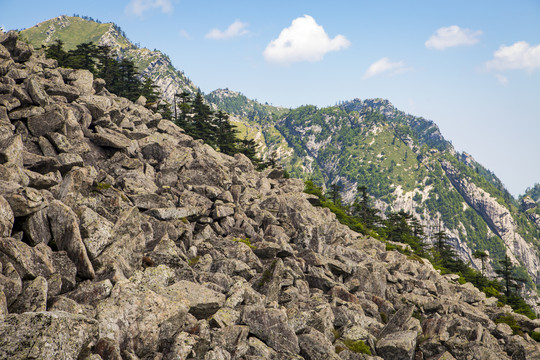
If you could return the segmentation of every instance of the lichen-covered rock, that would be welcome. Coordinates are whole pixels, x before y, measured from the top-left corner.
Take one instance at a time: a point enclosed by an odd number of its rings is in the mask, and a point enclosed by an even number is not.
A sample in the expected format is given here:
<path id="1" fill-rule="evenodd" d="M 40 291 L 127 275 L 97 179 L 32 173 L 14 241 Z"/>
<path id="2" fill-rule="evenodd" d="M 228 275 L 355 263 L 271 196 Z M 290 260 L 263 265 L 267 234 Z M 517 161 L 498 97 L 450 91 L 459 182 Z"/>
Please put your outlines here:
<path id="1" fill-rule="evenodd" d="M 52 101 L 48 94 L 45 91 L 42 85 L 36 77 L 32 77 L 27 80 L 26 85 L 26 89 L 34 103 L 35 104 L 44 107 L 52 103 Z"/>
<path id="2" fill-rule="evenodd" d="M 23 157 L 22 155 L 23 147 L 24 149 L 22 139 L 20 135 L 16 135 L 0 140 L 0 163 L 11 162 L 19 167 L 23 167 Z"/>
<path id="3" fill-rule="evenodd" d="M 6 263 L 3 270 L 3 274 L 0 274 L 0 285 L 1 291 L 5 296 L 6 306 L 11 305 L 18 297 L 22 290 L 22 281 L 18 273 L 14 267 L 11 263 Z"/>
<path id="4" fill-rule="evenodd" d="M 12 192 L 4 194 L 4 197 L 8 202 L 12 210 L 15 217 L 27 216 L 36 212 L 43 208 L 46 204 L 46 200 L 44 199 L 42 194 L 37 190 L 33 188 L 27 187 L 20 187 Z"/>
<path id="5" fill-rule="evenodd" d="M 111 237 L 112 231 L 114 224 L 91 209 L 85 206 L 83 206 L 78 209 L 79 215 L 79 227 L 83 243 L 91 260 L 96 259 L 106 247 L 110 245 L 115 239 Z"/>
<path id="6" fill-rule="evenodd" d="M 243 311 L 242 318 L 242 322 L 249 327 L 249 332 L 257 337 L 266 343 L 276 351 L 294 354 L 298 354 L 300 350 L 298 343 L 298 338 L 287 322 L 287 315 L 283 310 L 257 307 L 255 306 L 246 306 Z"/>
<path id="7" fill-rule="evenodd" d="M 116 340 L 120 345 L 120 349 L 132 351 L 140 357 L 144 357 L 157 352 L 159 346 L 163 336 L 168 333 L 164 330 L 169 327 L 171 335 L 178 331 L 183 325 L 188 309 L 183 301 L 170 299 L 147 288 L 139 286 L 136 282 L 127 280 L 116 283 L 109 298 L 97 305 L 97 319 L 99 323 L 100 337 L 106 337 Z"/>
<path id="8" fill-rule="evenodd" d="M 9 307 L 10 313 L 16 313 L 20 314 L 26 312 L 41 312 L 46 310 L 48 286 L 47 280 L 41 276 L 38 276 L 37 278 L 31 281 L 21 293 L 15 302 Z"/>
<path id="9" fill-rule="evenodd" d="M 47 216 L 47 208 L 40 210 L 33 214 L 27 217 L 27 218 L 23 225 L 23 230 L 24 230 L 30 244 L 30 245 L 34 246 L 40 243 L 48 244 L 52 239 L 51 229 L 48 217 Z"/>
<path id="10" fill-rule="evenodd" d="M 4 321 L 4 319 L 8 313 L 7 304 L 7 300 L 5 295 L 3 291 L 0 291 L 0 323 Z"/>
<path id="11" fill-rule="evenodd" d="M 69 292 L 62 295 L 73 300 L 80 304 L 97 305 L 101 301 L 106 298 L 110 296 L 113 286 L 110 280 L 108 279 L 98 282 L 86 281 L 82 283 L 74 290 Z"/>
<path id="12" fill-rule="evenodd" d="M 98 324 L 95 320 L 84 317 L 63 312 L 29 312 L 21 314 L 9 314 L 0 325 L 0 358 L 7 359 L 20 360 L 32 358 L 41 360 L 52 359 L 76 359 L 87 352 L 92 343 L 97 340 L 98 332 Z"/>
<path id="13" fill-rule="evenodd" d="M 134 271 L 142 267 L 142 258 L 146 241 L 144 232 L 142 228 L 142 216 L 136 207 L 132 208 L 121 213 L 112 230 L 110 238 L 112 241 L 101 253 L 96 260 L 102 265 L 111 264 L 118 268 L 127 277 L 131 276 Z"/>
<path id="14" fill-rule="evenodd" d="M 399 331 L 391 333 L 380 339 L 377 343 L 377 353 L 385 359 L 406 360 L 413 360 L 414 352 L 416 345 L 417 333 L 414 331 Z"/>
<path id="15" fill-rule="evenodd" d="M 310 330 L 298 336 L 298 340 L 300 348 L 300 355 L 304 357 L 307 360 L 340 360 L 341 358 L 335 352 L 335 350 L 332 344 L 322 333 L 314 329 L 308 329 Z"/>
<path id="16" fill-rule="evenodd" d="M 9 204 L 5 198 L 0 194 L 0 237 L 10 237 L 13 226 L 14 220 L 14 215 Z"/>
<path id="17" fill-rule="evenodd" d="M 173 293 L 188 300 L 189 304 L 189 312 L 199 319 L 205 319 L 216 313 L 223 305 L 225 301 L 225 296 L 222 294 L 195 283 L 188 281 L 182 280 L 170 286 L 167 290 L 168 293 Z"/>
<path id="18" fill-rule="evenodd" d="M 42 114 L 29 117 L 27 121 L 28 129 L 32 135 L 37 137 L 53 132 L 60 130 L 63 126 L 65 122 L 64 116 L 61 111 L 60 107 L 48 107 L 46 112 Z"/>
<path id="19" fill-rule="evenodd" d="M 88 256 L 83 242 L 80 233 L 76 214 L 67 206 L 58 200 L 54 200 L 49 205 L 47 212 L 47 216 L 49 220 L 53 240 L 55 241 L 59 249 L 66 251 L 70 259 L 74 262 L 77 267 L 77 272 L 80 277 L 84 279 L 91 279 L 95 277 L 95 272 Z"/>
<path id="20" fill-rule="evenodd" d="M 31 247 L 20 241 L 10 238 L 0 238 L 0 260 L 5 266 L 9 263 L 12 264 L 21 278 L 30 280 L 35 278 L 38 276 L 48 277 L 56 271 L 53 264 L 51 248 L 43 244 L 39 244 L 34 247 Z"/>

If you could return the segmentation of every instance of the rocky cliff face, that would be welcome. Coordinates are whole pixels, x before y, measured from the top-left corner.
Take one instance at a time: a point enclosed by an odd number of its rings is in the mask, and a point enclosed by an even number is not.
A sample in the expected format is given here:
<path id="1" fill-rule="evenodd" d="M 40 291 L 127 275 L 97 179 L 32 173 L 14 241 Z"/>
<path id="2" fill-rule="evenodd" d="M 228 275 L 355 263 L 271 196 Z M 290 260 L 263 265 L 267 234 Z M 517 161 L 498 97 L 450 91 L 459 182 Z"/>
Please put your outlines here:
<path id="1" fill-rule="evenodd" d="M 361 236 L 338 223 L 329 211 L 311 206 L 300 179 L 283 179 L 279 168 L 257 173 L 244 155 L 226 156 L 184 134 L 180 128 L 143 107 L 111 94 L 87 71 L 56 68 L 56 62 L 39 57 L 12 32 L 0 35 L 0 359 L 324 359 L 539 359 L 540 346 L 526 334 L 540 327 L 540 322 L 512 313 L 509 307 L 498 307 L 494 298 L 488 298 L 469 284 L 459 285 L 452 276 L 441 276 L 428 262 L 386 250 L 383 242 Z M 494 321 L 505 315 L 513 318 L 525 333 L 515 334 L 508 325 Z"/>
<path id="2" fill-rule="evenodd" d="M 506 246 L 509 250 L 507 253 L 516 264 L 524 263 L 534 281 L 538 283 L 538 269 L 540 269 L 540 261 L 538 253 L 532 244 L 526 242 L 518 232 L 517 224 L 507 208 L 499 203 L 491 195 L 474 184 L 466 181 L 452 165 L 443 160 L 442 164 L 443 168 L 455 187 L 460 193 L 471 207 L 481 214 L 484 219 L 498 236 L 505 242 Z"/>

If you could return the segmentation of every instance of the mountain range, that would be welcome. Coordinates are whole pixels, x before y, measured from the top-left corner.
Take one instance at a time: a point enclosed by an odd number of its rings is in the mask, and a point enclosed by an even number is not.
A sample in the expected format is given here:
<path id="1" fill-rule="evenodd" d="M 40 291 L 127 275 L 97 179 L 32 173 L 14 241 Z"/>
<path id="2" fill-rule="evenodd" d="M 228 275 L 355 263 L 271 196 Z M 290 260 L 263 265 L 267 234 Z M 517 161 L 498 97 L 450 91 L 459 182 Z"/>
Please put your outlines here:
<path id="1" fill-rule="evenodd" d="M 485 251 L 489 254 L 488 274 L 494 277 L 500 261 L 507 253 L 518 268 L 520 275 L 528 278 L 526 293 L 532 304 L 538 295 L 540 260 L 540 212 L 538 205 L 540 194 L 538 184 L 518 199 L 513 198 L 496 175 L 477 162 L 470 154 L 457 152 L 450 141 L 444 138 L 436 124 L 432 121 L 402 112 L 385 99 L 356 99 L 323 108 L 308 105 L 292 109 L 263 104 L 230 89 L 219 89 L 205 95 L 206 100 L 214 109 L 228 112 L 241 135 L 255 139 L 264 158 L 274 158 L 293 176 L 312 180 L 326 188 L 334 184 L 340 185 L 342 201 L 350 204 L 358 195 L 358 186 L 365 186 L 375 205 L 382 212 L 404 210 L 414 215 L 425 228 L 428 242 L 432 242 L 434 233 L 443 230 L 449 235 L 451 243 L 460 257 L 480 270 L 482 262 L 472 255 L 476 250 Z M 63 41 L 68 49 L 89 41 L 112 47 L 119 57 L 126 57 L 134 61 L 142 75 L 152 79 L 166 101 L 174 104 L 174 95 L 183 91 L 194 93 L 199 89 L 183 72 L 175 68 L 168 57 L 160 51 L 141 48 L 131 43 L 117 25 L 78 17 L 60 16 L 22 31 L 20 35 L 36 48 L 58 39 Z"/>

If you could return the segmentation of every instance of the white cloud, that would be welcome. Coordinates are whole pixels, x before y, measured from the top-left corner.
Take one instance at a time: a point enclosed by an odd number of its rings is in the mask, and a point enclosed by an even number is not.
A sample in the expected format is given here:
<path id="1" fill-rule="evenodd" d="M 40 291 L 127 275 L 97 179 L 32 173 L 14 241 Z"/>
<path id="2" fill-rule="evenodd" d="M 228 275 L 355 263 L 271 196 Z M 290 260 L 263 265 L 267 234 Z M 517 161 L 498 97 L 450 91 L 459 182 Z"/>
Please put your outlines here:
<path id="1" fill-rule="evenodd" d="M 318 25 L 314 19 L 308 15 L 303 15 L 305 16 L 294 19 L 289 27 L 283 29 L 277 38 L 271 41 L 267 46 L 263 53 L 264 58 L 270 62 L 285 64 L 296 62 L 308 61 L 312 62 L 322 60 L 325 54 L 332 51 L 338 51 L 347 48 L 351 42 L 342 35 L 338 35 L 332 39 L 328 35 L 322 26 Z"/>
<path id="2" fill-rule="evenodd" d="M 249 34 L 249 30 L 246 29 L 249 25 L 248 23 L 244 23 L 238 20 L 237 20 L 229 26 L 224 32 L 216 28 L 213 29 L 204 36 L 207 38 L 220 40 L 222 39 L 226 39 L 243 36 Z"/>
<path id="3" fill-rule="evenodd" d="M 181 29 L 179 32 L 179 36 L 186 39 L 191 39 L 191 37 L 189 33 L 184 29 Z"/>
<path id="4" fill-rule="evenodd" d="M 483 33 L 480 30 L 476 31 L 473 30 L 460 28 L 459 26 L 454 25 L 452 26 L 439 28 L 434 35 L 433 35 L 425 42 L 425 46 L 430 49 L 443 50 L 447 48 L 464 45 L 471 45 L 476 44 L 479 40 L 479 36 Z"/>
<path id="5" fill-rule="evenodd" d="M 173 9 L 172 5 L 171 0 L 132 0 L 126 7 L 126 12 L 142 17 L 143 13 L 151 9 L 160 8 L 163 13 L 172 13 Z"/>
<path id="6" fill-rule="evenodd" d="M 499 74 L 495 74 L 495 76 L 499 83 L 505 86 L 508 84 L 508 78 L 503 75 Z"/>
<path id="7" fill-rule="evenodd" d="M 394 75 L 408 71 L 412 70 L 409 66 L 408 68 L 403 61 L 391 62 L 386 56 L 370 65 L 363 77 L 364 80 L 371 77 L 380 75 L 384 73 L 389 73 L 390 75 Z"/>
<path id="8" fill-rule="evenodd" d="M 509 46 L 501 46 L 498 50 L 494 52 L 494 58 L 486 63 L 486 67 L 491 70 L 523 69 L 531 72 L 536 69 L 540 68 L 540 45 L 532 46 L 525 41 L 521 41 Z"/>

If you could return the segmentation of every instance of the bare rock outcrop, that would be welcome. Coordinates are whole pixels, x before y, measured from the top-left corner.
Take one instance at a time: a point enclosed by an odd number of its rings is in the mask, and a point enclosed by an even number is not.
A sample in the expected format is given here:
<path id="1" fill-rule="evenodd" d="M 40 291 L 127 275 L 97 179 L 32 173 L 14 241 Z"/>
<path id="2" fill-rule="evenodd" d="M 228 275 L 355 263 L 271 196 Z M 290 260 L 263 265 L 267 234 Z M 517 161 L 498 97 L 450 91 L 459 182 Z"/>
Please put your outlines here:
<path id="1" fill-rule="evenodd" d="M 536 250 L 533 245 L 525 240 L 518 231 L 517 223 L 508 209 L 499 203 L 493 196 L 477 186 L 473 183 L 460 176 L 457 171 L 451 164 L 446 161 L 442 161 L 441 164 L 451 182 L 471 207 L 475 209 L 483 218 L 489 226 L 491 230 L 501 238 L 509 250 L 508 254 L 515 263 L 523 262 L 530 276 L 535 282 L 539 279 L 540 259 Z"/>

